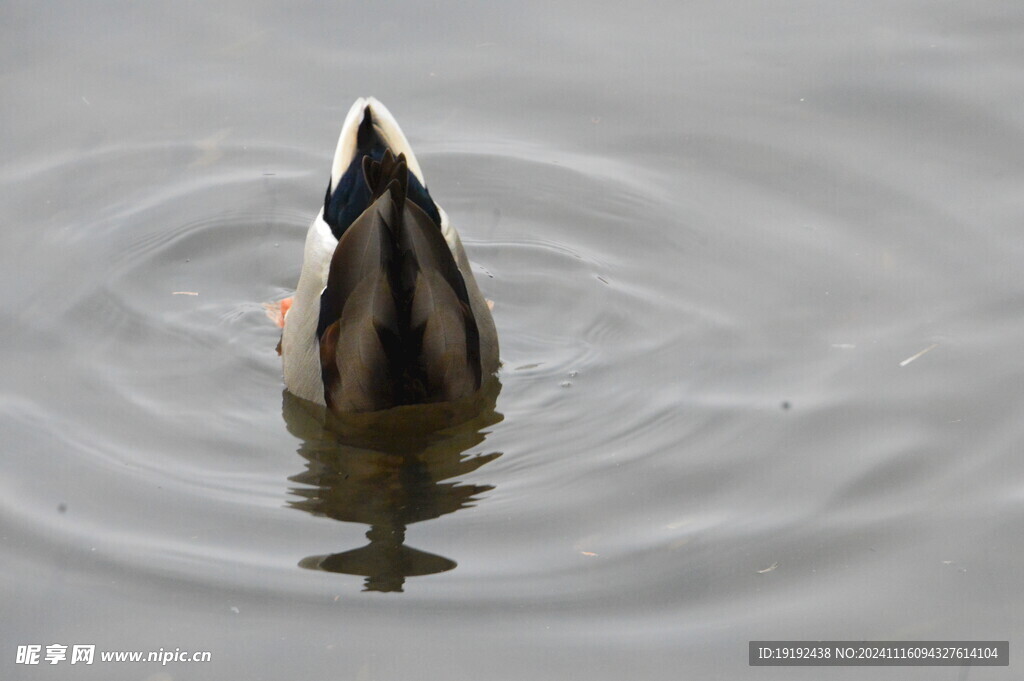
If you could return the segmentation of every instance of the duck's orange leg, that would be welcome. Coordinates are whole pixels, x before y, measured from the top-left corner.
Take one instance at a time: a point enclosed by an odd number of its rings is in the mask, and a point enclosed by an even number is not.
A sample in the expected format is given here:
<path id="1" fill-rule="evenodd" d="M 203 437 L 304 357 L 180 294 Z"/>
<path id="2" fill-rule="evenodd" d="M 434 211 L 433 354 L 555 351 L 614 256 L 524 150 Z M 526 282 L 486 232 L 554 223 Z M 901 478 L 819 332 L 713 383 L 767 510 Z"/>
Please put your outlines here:
<path id="1" fill-rule="evenodd" d="M 285 317 L 292 304 L 293 300 L 292 296 L 278 301 L 263 304 L 267 317 L 276 324 L 279 328 L 283 328 L 285 323 Z"/>

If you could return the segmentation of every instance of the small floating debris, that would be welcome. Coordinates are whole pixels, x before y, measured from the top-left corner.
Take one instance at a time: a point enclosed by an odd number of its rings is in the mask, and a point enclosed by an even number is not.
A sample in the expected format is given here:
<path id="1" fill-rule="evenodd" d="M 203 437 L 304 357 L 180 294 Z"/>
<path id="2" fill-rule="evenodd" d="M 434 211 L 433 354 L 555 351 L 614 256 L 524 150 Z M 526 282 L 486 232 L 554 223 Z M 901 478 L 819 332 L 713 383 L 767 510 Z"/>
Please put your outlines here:
<path id="1" fill-rule="evenodd" d="M 181 295 L 198 296 L 199 294 L 198 292 L 192 291 L 175 291 L 171 293 L 173 294 L 171 295 Z"/>
<path id="2" fill-rule="evenodd" d="M 935 343 L 912 356 L 900 362 L 899 366 L 903 367 L 914 361 L 937 347 L 938 347 L 939 343 Z"/>
<path id="3" fill-rule="evenodd" d="M 235 614 L 239 614 L 240 612 L 239 608 L 236 606 L 230 606 L 230 611 Z"/>
<path id="4" fill-rule="evenodd" d="M 220 160 L 224 155 L 222 144 L 229 136 L 232 132 L 232 128 L 225 128 L 205 138 L 195 142 L 195 147 L 199 153 L 198 157 L 191 162 L 190 167 L 200 167 L 209 166 Z"/>
<path id="5" fill-rule="evenodd" d="M 589 557 L 593 557 L 598 555 L 597 553 L 588 551 L 580 551 L 581 555 Z"/>
<path id="6" fill-rule="evenodd" d="M 572 382 L 570 381 L 564 381 L 560 383 L 560 387 L 564 388 L 568 388 L 572 386 Z"/>
<path id="7" fill-rule="evenodd" d="M 519 366 L 515 368 L 516 371 L 533 369 L 541 366 L 541 363 L 529 363 L 531 364 L 526 364 Z"/>
<path id="8" fill-rule="evenodd" d="M 596 278 L 603 283 L 607 285 L 609 285 L 609 281 L 603 277 L 597 274 Z"/>
<path id="9" fill-rule="evenodd" d="M 772 565 L 764 569 L 758 570 L 757 571 L 758 574 L 764 574 L 775 570 L 779 566 L 779 562 L 774 562 Z"/>

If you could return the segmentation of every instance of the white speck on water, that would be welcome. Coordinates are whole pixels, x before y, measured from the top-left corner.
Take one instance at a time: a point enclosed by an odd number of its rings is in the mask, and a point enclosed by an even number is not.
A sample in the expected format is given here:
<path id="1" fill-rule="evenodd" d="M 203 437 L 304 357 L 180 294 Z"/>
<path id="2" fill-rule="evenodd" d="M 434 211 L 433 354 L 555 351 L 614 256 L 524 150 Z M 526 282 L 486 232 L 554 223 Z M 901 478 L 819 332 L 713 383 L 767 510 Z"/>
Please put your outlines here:
<path id="1" fill-rule="evenodd" d="M 914 361 L 935 348 L 938 347 L 938 343 L 935 343 L 912 356 L 900 362 L 899 366 L 903 367 Z"/>

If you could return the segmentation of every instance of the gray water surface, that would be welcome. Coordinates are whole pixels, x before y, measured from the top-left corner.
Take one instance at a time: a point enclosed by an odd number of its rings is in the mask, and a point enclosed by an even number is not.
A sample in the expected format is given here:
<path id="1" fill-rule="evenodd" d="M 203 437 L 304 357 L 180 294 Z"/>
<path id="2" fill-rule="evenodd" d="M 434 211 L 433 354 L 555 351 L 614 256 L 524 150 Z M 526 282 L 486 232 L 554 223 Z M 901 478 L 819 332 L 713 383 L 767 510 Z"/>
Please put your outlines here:
<path id="1" fill-rule="evenodd" d="M 0 323 L 5 357 L 0 385 L 0 642 L 2 679 L 587 679 L 1014 679 L 1024 628 L 1024 425 L 1022 240 L 1024 132 L 1024 4 L 916 1 L 783 2 L 485 3 L 5 3 L 1 30 Z M 353 99 L 366 94 L 381 98 L 406 130 L 434 196 L 457 225 L 500 330 L 503 366 L 492 405 L 458 429 L 387 448 L 333 439 L 283 394 L 275 329 L 260 304 L 289 295 L 298 277 L 304 234 L 322 199 L 339 127 Z M 748 668 L 748 640 L 1010 639 L 1010 668 Z M 210 650 L 210 663 L 16 665 L 17 645 L 55 643 L 119 650 Z"/>

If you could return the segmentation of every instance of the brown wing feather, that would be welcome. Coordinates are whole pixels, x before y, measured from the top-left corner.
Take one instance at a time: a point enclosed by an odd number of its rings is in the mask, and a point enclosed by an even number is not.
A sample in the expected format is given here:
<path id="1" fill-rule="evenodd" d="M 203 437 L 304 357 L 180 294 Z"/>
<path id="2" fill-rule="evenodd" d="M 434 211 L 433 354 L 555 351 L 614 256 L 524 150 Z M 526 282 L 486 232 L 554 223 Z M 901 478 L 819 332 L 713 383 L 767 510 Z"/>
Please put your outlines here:
<path id="1" fill-rule="evenodd" d="M 379 329 L 395 324 L 394 302 L 385 273 L 375 277 L 368 277 L 359 284 L 349 298 L 341 319 L 329 326 L 321 341 L 321 357 L 325 388 L 325 397 L 328 407 L 337 411 L 373 411 L 394 406 L 394 383 L 391 379 L 389 358 Z"/>
<path id="2" fill-rule="evenodd" d="M 428 392 L 437 400 L 452 400 L 467 396 L 479 389 L 480 361 L 471 362 L 470 353 L 471 339 L 467 337 L 467 321 L 466 309 L 448 283 L 437 270 L 421 270 L 416 280 L 412 304 L 410 321 L 411 327 L 423 329 L 420 356 L 426 378 Z"/>
<path id="3" fill-rule="evenodd" d="M 386 198 L 378 200 L 348 227 L 337 245 L 331 261 L 327 284 L 321 298 L 321 318 L 328 324 L 340 319 L 347 299 L 362 280 L 382 270 L 389 272 L 394 255 L 387 222 L 395 220 L 395 211 L 393 203 Z"/>
<path id="4" fill-rule="evenodd" d="M 423 332 L 420 360 L 427 374 L 429 389 L 447 400 L 467 395 L 480 387 L 481 375 L 479 332 L 469 302 L 464 280 L 438 227 L 417 205 L 407 200 L 404 207 L 402 225 L 403 258 L 416 264 L 416 268 L 406 267 L 405 279 L 411 279 L 415 268 L 415 277 L 411 282 L 412 296 L 409 325 L 411 330 Z"/>
<path id="5" fill-rule="evenodd" d="M 400 335 L 399 318 L 389 282 L 389 272 L 394 266 L 394 248 L 388 219 L 394 219 L 394 206 L 388 195 L 380 198 L 346 230 L 333 255 L 326 289 L 321 297 L 322 317 L 330 322 L 320 339 L 322 377 L 324 382 L 325 400 L 330 408 L 337 411 L 370 411 L 391 406 L 393 392 L 389 372 L 389 354 L 381 338 Z"/>

